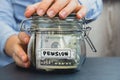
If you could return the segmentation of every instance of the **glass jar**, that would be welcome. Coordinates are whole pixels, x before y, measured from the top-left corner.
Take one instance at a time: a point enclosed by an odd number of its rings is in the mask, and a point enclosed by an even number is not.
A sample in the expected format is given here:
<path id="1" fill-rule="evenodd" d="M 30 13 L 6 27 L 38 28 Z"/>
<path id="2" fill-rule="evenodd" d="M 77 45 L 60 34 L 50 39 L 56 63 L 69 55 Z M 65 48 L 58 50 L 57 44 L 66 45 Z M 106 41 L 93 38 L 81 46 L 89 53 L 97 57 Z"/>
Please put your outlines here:
<path id="1" fill-rule="evenodd" d="M 24 31 L 30 34 L 31 37 L 29 42 L 28 47 L 27 53 L 32 65 L 33 66 L 37 69 L 39 70 L 40 69 L 48 71 L 55 70 L 65 70 L 80 69 L 80 68 L 84 61 L 86 57 L 86 45 L 84 40 L 86 39 L 93 51 L 97 51 L 96 50 L 94 47 L 87 34 L 91 28 L 85 26 L 85 19 L 81 19 L 81 20 L 76 19 L 74 14 L 72 14 L 69 16 L 64 20 L 60 19 L 59 17 L 55 17 L 51 19 L 46 16 L 42 16 L 42 17 L 35 15 L 31 18 L 26 20 L 23 20 L 21 24 L 21 31 Z"/>

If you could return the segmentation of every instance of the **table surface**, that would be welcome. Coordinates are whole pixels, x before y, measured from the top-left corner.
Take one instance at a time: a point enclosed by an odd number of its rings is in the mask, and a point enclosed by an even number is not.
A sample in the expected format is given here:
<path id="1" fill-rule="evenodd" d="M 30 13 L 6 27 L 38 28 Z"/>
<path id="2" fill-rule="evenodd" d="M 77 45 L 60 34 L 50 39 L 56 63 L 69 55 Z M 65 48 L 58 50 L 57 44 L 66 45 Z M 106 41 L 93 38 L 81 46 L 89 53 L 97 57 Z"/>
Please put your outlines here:
<path id="1" fill-rule="evenodd" d="M 48 73 L 40 71 L 37 71 L 29 69 L 23 69 L 18 67 L 13 63 L 5 67 L 1 68 L 0 69 L 0 80 L 120 80 L 120 57 L 105 57 L 103 58 L 87 58 L 84 64 L 81 68 L 80 71 L 79 71 L 72 73 L 65 73 L 67 72 L 60 73 L 56 73 L 48 72 Z"/>

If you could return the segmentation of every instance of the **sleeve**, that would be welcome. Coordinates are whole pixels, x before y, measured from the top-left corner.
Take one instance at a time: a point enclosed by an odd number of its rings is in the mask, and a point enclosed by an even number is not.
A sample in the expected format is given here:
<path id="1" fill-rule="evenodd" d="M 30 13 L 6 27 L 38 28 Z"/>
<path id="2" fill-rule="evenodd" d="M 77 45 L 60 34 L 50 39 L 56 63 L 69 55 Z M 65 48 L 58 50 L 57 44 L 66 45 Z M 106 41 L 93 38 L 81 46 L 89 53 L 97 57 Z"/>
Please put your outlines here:
<path id="1" fill-rule="evenodd" d="M 90 21 L 92 21 L 96 19 L 97 19 L 97 17 L 101 14 L 103 7 L 103 5 L 102 0 L 79 0 L 80 4 L 85 5 L 87 8 L 87 14 L 85 18 Z"/>
<path id="2" fill-rule="evenodd" d="M 15 18 L 14 20 L 13 10 L 11 2 L 11 0 L 0 0 L 0 66 L 2 62 L 4 66 L 5 65 L 11 62 L 13 60 L 8 56 L 6 55 L 4 50 L 5 44 L 7 40 L 10 36 L 14 34 L 19 34 L 17 33 L 19 32 L 15 31 L 16 23 Z"/>

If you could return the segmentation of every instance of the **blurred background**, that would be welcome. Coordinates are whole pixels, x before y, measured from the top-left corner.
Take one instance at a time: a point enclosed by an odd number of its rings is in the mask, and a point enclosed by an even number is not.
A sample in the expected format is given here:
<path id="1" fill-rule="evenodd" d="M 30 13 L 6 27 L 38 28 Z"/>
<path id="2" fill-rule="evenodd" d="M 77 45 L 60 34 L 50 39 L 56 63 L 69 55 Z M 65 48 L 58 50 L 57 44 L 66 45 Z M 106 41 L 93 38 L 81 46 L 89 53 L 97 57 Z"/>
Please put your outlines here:
<path id="1" fill-rule="evenodd" d="M 89 35 L 97 50 L 97 52 L 96 53 L 92 52 L 90 48 L 86 42 L 87 46 L 87 56 L 92 57 L 99 57 L 114 56 L 120 56 L 120 0 L 103 0 L 103 5 L 104 5 L 102 14 L 101 14 L 97 20 L 89 24 L 90 27 L 92 27 L 92 30 L 91 30 Z"/>

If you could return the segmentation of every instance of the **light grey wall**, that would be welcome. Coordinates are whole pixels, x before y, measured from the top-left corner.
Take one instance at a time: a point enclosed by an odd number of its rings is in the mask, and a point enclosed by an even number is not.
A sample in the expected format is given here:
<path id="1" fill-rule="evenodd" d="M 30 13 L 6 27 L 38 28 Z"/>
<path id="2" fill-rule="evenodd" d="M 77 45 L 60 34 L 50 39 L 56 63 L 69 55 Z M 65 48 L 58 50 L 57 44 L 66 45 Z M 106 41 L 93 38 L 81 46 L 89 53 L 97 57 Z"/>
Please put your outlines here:
<path id="1" fill-rule="evenodd" d="M 91 30 L 89 35 L 93 42 L 97 50 L 97 53 L 92 52 L 88 45 L 87 46 L 87 56 L 92 57 L 97 57 L 112 56 L 120 56 L 120 0 L 104 0 L 104 6 L 103 11 L 99 18 L 95 21 L 89 24 L 92 28 L 92 30 Z"/>

